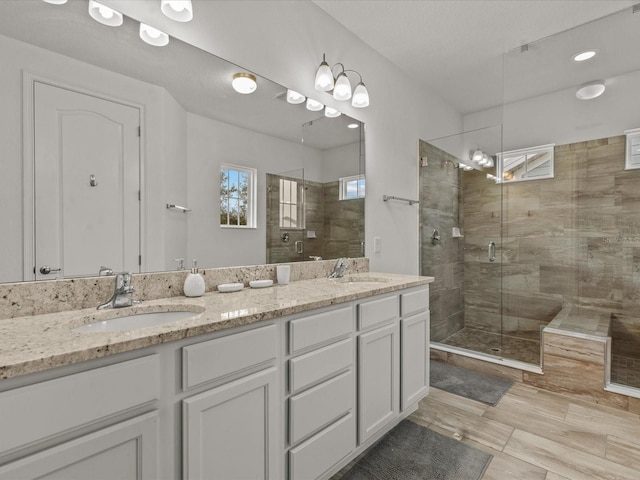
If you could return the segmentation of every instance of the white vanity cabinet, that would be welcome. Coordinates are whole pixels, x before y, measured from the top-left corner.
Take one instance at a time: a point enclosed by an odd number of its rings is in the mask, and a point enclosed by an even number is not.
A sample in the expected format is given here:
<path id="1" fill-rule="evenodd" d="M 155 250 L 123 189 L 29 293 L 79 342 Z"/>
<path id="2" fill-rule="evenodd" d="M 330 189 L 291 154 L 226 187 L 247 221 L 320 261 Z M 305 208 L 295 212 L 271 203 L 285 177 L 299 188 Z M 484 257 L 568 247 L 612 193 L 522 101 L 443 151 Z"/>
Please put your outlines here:
<path id="1" fill-rule="evenodd" d="M 0 434 L 0 479 L 60 478 L 133 479 L 157 479 L 158 455 L 158 411 L 154 410 L 146 413 L 139 413 L 154 408 L 154 403 L 159 397 L 159 355 L 148 355 L 143 357 L 11 389 L 0 393 L 0 411 L 2 415 Z"/>
<path id="2" fill-rule="evenodd" d="M 355 397 L 354 344 L 353 338 L 354 324 L 354 305 L 348 304 L 292 320 L 288 324 L 288 393 L 287 397 L 288 479 L 313 479 L 318 478 L 354 451 L 356 446 L 355 429 Z"/>
<path id="3" fill-rule="evenodd" d="M 278 372 L 276 361 L 278 357 L 279 337 L 278 325 L 270 324 L 186 346 L 182 349 L 183 365 L 183 390 L 189 390 L 210 383 L 217 386 L 182 400 L 183 460 L 183 479 L 277 479 L 279 470 L 279 433 L 280 429 Z"/>

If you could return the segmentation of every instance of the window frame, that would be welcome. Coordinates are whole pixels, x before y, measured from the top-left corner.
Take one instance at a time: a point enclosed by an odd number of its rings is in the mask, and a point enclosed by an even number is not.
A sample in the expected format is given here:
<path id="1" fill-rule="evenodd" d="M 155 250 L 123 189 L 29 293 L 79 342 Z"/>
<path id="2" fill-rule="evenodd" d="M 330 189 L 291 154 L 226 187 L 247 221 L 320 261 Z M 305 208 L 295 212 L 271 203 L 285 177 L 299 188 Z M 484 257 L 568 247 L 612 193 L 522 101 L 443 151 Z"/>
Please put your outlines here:
<path id="1" fill-rule="evenodd" d="M 538 180 L 549 179 L 554 178 L 555 172 L 555 144 L 547 144 L 538 146 L 502 152 L 497 153 L 496 171 L 497 181 L 499 183 L 507 184 Z M 549 152 L 550 154 L 550 160 L 551 164 L 550 171 L 547 175 L 527 178 L 526 175 L 529 171 L 528 168 L 529 156 Z M 524 178 L 516 178 L 505 180 L 504 162 L 506 158 L 516 157 L 519 156 L 524 156 L 525 171 Z"/>
<path id="2" fill-rule="evenodd" d="M 221 224 L 220 219 L 218 221 L 220 227 L 226 229 L 257 229 L 257 169 L 243 166 L 225 163 L 219 165 L 219 175 L 222 175 L 223 170 L 234 171 L 240 173 L 245 173 L 248 175 L 247 198 L 247 221 L 246 225 Z M 220 190 L 219 195 L 220 201 L 218 219 L 222 213 L 222 190 Z"/>
<path id="3" fill-rule="evenodd" d="M 278 182 L 279 197 L 278 200 L 278 225 L 281 230 L 304 230 L 306 226 L 305 210 L 304 205 L 305 196 L 304 179 L 301 183 L 299 179 L 283 177 L 279 177 Z M 297 226 L 290 226 L 283 225 L 283 205 L 295 208 L 297 217 Z M 296 195 L 296 202 L 287 202 L 283 201 L 283 182 L 295 183 Z"/>
<path id="4" fill-rule="evenodd" d="M 366 179 L 364 174 L 353 175 L 339 178 L 339 200 L 353 200 L 358 199 L 365 198 L 366 194 Z M 351 181 L 356 181 L 356 186 L 357 196 L 353 197 L 349 197 L 347 194 L 349 182 L 353 182 Z M 364 186 L 362 189 L 362 194 L 360 194 L 360 189 L 358 185 L 361 180 L 364 182 Z"/>

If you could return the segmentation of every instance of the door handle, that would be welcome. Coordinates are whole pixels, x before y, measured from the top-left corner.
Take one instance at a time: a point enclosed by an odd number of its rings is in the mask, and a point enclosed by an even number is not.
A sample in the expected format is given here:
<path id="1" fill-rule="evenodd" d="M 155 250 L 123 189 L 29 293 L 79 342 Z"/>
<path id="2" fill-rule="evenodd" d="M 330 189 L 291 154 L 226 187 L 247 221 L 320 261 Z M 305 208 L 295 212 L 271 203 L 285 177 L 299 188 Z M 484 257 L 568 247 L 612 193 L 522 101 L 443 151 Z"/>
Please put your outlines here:
<path id="1" fill-rule="evenodd" d="M 295 244 L 295 252 L 298 254 L 302 254 L 304 249 L 302 241 L 296 241 Z"/>
<path id="2" fill-rule="evenodd" d="M 53 272 L 57 272 L 61 271 L 61 268 L 53 268 L 46 266 L 42 266 L 39 270 L 41 274 L 47 275 Z"/>
<path id="3" fill-rule="evenodd" d="M 488 258 L 489 262 L 494 262 L 496 259 L 496 246 L 494 242 L 489 242 L 488 249 Z"/>

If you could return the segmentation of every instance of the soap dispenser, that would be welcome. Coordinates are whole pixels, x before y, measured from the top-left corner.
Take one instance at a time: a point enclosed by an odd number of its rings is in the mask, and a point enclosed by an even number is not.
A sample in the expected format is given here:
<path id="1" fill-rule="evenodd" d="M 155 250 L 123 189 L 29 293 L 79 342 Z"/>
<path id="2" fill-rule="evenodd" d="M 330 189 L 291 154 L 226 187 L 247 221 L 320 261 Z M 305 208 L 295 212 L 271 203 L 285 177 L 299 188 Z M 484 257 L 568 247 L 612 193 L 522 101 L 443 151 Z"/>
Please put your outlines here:
<path id="1" fill-rule="evenodd" d="M 193 266 L 188 276 L 186 277 L 184 285 L 184 292 L 185 296 L 190 297 L 198 297 L 203 295 L 205 291 L 205 282 L 203 277 L 199 274 L 197 266 L 197 262 L 194 258 L 193 262 Z"/>

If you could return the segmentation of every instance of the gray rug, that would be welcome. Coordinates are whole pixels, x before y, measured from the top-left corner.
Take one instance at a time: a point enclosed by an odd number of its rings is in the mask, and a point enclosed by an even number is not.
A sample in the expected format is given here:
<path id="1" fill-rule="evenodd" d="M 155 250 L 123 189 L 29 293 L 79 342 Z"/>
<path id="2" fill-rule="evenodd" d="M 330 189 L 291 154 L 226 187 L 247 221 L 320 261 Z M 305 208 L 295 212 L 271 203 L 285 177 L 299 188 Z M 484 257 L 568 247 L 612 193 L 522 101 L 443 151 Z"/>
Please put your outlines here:
<path id="1" fill-rule="evenodd" d="M 478 450 L 407 420 L 403 421 L 376 444 L 351 468 L 342 476 L 341 480 L 477 480 L 481 478 L 492 459 L 491 455 Z"/>
<path id="2" fill-rule="evenodd" d="M 509 390 L 514 383 L 513 381 L 457 367 L 437 361 L 431 360 L 430 365 L 430 385 L 436 388 L 484 403 L 493 406 L 497 404 L 505 393 Z"/>

